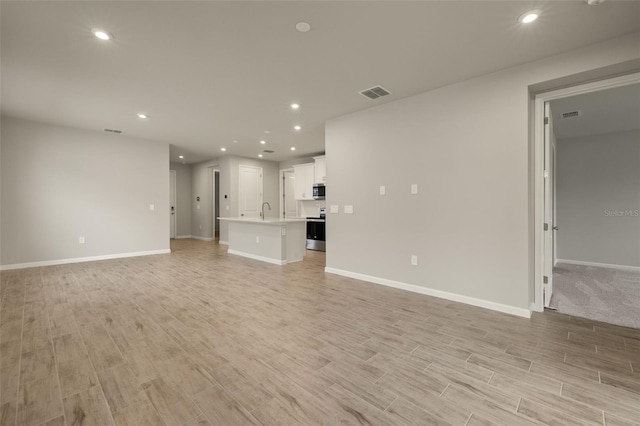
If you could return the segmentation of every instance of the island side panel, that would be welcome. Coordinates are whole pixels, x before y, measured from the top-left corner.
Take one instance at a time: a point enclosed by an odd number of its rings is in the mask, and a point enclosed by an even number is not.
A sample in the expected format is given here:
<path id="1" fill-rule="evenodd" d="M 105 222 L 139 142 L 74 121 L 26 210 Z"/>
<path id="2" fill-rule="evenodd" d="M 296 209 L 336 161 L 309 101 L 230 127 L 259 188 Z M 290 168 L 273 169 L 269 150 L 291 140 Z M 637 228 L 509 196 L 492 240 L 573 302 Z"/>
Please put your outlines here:
<path id="1" fill-rule="evenodd" d="M 282 233 L 283 226 L 268 224 L 264 224 L 258 221 L 237 222 L 229 221 L 229 253 L 243 256 L 281 265 L 287 262 Z"/>
<path id="2" fill-rule="evenodd" d="M 289 222 L 286 226 L 286 239 L 285 243 L 286 249 L 286 258 L 288 263 L 302 261 L 305 253 L 306 239 L 306 222 Z"/>

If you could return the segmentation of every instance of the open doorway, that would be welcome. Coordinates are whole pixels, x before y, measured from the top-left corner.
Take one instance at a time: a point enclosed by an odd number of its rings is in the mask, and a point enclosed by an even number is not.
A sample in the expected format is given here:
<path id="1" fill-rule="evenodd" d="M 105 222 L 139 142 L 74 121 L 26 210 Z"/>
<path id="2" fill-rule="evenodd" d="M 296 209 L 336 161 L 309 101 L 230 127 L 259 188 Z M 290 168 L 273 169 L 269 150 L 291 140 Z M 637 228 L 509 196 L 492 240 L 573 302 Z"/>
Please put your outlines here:
<path id="1" fill-rule="evenodd" d="M 293 168 L 280 170 L 280 206 L 281 218 L 294 218 L 298 216 L 297 203 L 295 197 L 295 173 Z"/>
<path id="2" fill-rule="evenodd" d="M 547 95 L 544 104 L 543 180 L 540 187 L 542 197 L 540 246 L 543 254 L 541 296 L 544 306 L 569 315 L 631 327 L 640 328 L 640 249 L 640 119 L 640 77 L 628 77 L 613 80 L 576 93 L 559 93 Z"/>
<path id="3" fill-rule="evenodd" d="M 177 195 L 176 194 L 176 170 L 170 170 L 170 203 L 169 207 L 170 231 L 170 239 L 174 239 L 176 236 L 177 223 L 176 206 Z"/>

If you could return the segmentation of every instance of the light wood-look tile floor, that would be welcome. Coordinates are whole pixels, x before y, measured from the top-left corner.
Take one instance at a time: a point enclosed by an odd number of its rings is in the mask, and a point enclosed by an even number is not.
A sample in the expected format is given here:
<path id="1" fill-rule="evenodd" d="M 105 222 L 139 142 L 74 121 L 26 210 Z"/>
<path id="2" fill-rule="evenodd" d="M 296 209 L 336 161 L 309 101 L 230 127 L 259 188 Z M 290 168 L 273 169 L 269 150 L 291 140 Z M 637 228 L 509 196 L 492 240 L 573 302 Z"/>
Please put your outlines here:
<path id="1" fill-rule="evenodd" d="M 327 424 L 386 425 L 417 424 L 487 425 L 491 424 L 620 425 L 640 424 L 640 331 L 550 313 L 536 314 L 529 320 L 323 273 L 324 253 L 308 252 L 304 262 L 281 267 L 228 255 L 224 246 L 192 240 L 172 241 L 173 254 L 1 272 L 0 349 L 0 424 L 5 425 L 144 425 Z"/>

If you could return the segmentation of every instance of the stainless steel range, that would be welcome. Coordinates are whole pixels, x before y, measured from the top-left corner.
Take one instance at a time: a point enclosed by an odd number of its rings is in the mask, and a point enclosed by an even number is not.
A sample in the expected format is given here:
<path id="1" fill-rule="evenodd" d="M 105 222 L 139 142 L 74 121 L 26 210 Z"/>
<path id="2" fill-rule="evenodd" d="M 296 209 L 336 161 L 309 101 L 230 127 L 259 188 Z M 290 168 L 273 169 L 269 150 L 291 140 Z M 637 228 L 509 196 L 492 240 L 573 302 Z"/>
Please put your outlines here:
<path id="1" fill-rule="evenodd" d="M 321 207 L 319 217 L 307 217 L 307 233 L 306 248 L 311 250 L 326 251 L 326 240 L 325 236 L 326 232 L 326 209 Z"/>

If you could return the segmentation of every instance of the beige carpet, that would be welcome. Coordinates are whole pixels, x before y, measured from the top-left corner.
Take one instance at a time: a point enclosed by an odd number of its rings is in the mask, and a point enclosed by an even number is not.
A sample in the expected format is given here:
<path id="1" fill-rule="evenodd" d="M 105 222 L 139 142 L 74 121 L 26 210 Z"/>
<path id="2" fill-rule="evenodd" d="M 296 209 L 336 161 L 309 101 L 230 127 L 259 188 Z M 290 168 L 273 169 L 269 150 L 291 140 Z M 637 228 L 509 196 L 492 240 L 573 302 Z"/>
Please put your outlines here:
<path id="1" fill-rule="evenodd" d="M 553 293 L 550 306 L 562 313 L 628 327 L 640 328 L 640 272 L 595 267 L 564 264 L 559 264 L 554 268 L 553 283 Z"/>

